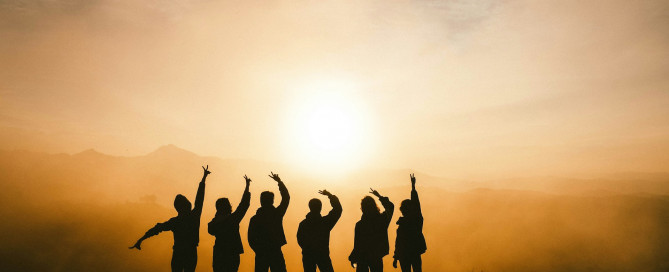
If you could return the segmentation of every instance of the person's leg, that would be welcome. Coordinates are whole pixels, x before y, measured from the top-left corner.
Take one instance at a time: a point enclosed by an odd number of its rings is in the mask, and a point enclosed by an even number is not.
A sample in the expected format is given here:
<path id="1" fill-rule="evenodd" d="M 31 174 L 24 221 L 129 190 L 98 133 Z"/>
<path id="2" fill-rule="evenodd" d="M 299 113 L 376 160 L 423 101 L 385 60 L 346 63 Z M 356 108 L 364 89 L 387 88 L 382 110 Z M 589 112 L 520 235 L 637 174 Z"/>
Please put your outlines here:
<path id="1" fill-rule="evenodd" d="M 407 258 L 401 258 L 403 259 L 399 259 L 399 261 L 401 269 L 402 272 L 411 272 L 411 268 L 412 264 L 411 259 Z"/>
<path id="2" fill-rule="evenodd" d="M 382 272 L 383 270 L 383 263 L 382 258 L 380 258 L 370 261 L 369 266 L 370 272 Z"/>
<path id="3" fill-rule="evenodd" d="M 193 248 L 188 249 L 185 251 L 184 266 L 183 271 L 188 272 L 194 272 L 196 268 L 197 262 L 197 247 L 193 247 Z"/>
<path id="4" fill-rule="evenodd" d="M 171 262 L 171 268 L 172 272 L 181 272 L 183 271 L 183 267 L 182 262 L 180 259 L 181 257 L 180 252 L 176 251 L 178 250 L 173 249 L 173 252 Z"/>
<path id="5" fill-rule="evenodd" d="M 358 262 L 357 265 L 356 272 L 369 272 L 370 270 L 370 266 L 368 262 Z"/>
<path id="6" fill-rule="evenodd" d="M 418 255 L 415 259 L 412 265 L 413 269 L 414 272 L 422 272 L 422 259 L 421 255 Z"/>
<path id="7" fill-rule="evenodd" d="M 269 268 L 269 261 L 267 255 L 267 253 L 260 253 L 256 252 L 255 259 L 255 267 L 254 271 L 257 272 L 268 272 Z"/>
<path id="8" fill-rule="evenodd" d="M 216 272 L 224 272 L 237 271 L 239 264 L 239 255 L 237 254 L 225 253 L 218 253 L 220 254 L 216 254 L 215 258 L 217 258 L 216 263 L 217 261 L 217 265 L 214 270 Z"/>
<path id="9" fill-rule="evenodd" d="M 368 272 L 368 269 L 362 268 L 366 265 L 365 264 L 364 262 L 359 262 L 355 264 L 356 266 L 356 270 L 354 271 L 359 272 Z"/>
<path id="10" fill-rule="evenodd" d="M 302 257 L 303 265 L 303 271 L 306 272 L 316 272 L 316 263 L 315 259 L 311 256 L 305 255 L 303 253 L 303 259 Z"/>
<path id="11" fill-rule="evenodd" d="M 220 251 L 215 247 L 214 246 L 213 253 L 213 259 L 212 263 L 213 271 L 216 272 L 224 272 L 223 267 L 223 261 L 222 259 L 223 257 Z"/>
<path id="12" fill-rule="evenodd" d="M 330 257 L 331 256 L 321 256 L 318 260 L 317 265 L 320 272 L 334 272 L 332 263 Z"/>
<path id="13" fill-rule="evenodd" d="M 232 254 L 229 269 L 230 272 L 237 272 L 239 268 L 240 262 L 240 255 L 238 254 Z"/>
<path id="14" fill-rule="evenodd" d="M 271 253 L 270 262 L 270 268 L 271 272 L 286 272 L 286 268 L 285 261 L 284 257 L 280 248 L 276 250 L 275 250 Z"/>

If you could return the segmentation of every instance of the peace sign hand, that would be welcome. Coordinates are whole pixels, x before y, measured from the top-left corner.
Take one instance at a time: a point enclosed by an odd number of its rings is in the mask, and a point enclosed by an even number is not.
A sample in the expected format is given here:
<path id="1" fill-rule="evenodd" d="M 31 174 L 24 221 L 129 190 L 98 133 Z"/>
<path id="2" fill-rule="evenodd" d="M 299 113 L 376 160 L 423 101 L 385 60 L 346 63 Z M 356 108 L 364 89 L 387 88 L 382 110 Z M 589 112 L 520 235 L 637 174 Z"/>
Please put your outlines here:
<path id="1" fill-rule="evenodd" d="M 371 188 L 370 189 L 370 193 L 374 195 L 379 198 L 383 197 L 378 193 L 379 192 Z"/>
<path id="2" fill-rule="evenodd" d="M 282 182 L 278 174 L 274 174 L 272 171 L 270 175 L 268 175 L 268 176 L 277 182 Z"/>

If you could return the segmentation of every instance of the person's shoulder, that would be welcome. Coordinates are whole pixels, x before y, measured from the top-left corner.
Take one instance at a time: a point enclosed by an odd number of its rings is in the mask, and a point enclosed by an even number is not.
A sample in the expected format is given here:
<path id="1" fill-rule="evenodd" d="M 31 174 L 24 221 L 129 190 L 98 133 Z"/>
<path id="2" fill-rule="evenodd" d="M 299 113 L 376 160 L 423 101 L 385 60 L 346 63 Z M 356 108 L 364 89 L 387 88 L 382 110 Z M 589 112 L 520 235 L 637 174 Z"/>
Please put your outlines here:
<path id="1" fill-rule="evenodd" d="M 308 225 L 307 219 L 303 219 L 298 225 L 298 227 L 302 227 L 306 225 Z"/>

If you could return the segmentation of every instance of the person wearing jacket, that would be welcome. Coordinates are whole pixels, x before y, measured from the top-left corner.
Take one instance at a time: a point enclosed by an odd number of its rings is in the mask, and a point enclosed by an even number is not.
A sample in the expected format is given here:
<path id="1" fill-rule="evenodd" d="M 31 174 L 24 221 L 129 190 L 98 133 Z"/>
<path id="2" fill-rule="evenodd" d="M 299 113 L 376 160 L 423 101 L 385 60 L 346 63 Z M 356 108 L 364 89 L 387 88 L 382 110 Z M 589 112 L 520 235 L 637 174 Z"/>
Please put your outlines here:
<path id="1" fill-rule="evenodd" d="M 427 247 L 423 233 L 423 218 L 418 194 L 415 188 L 416 178 L 412 173 L 410 176 L 412 186 L 411 199 L 407 199 L 401 202 L 400 210 L 403 216 L 399 218 L 396 238 L 393 266 L 397 269 L 397 262 L 399 261 L 402 272 L 411 272 L 412 268 L 414 272 L 422 272 L 422 264 L 421 255 L 426 252 Z"/>
<path id="2" fill-rule="evenodd" d="M 306 217 L 299 225 L 297 233 L 298 244 L 302 249 L 303 259 L 303 267 L 305 272 L 316 272 L 317 267 L 322 272 L 334 272 L 329 249 L 330 233 L 340 218 L 342 213 L 342 207 L 338 198 L 326 190 L 323 190 L 318 193 L 328 196 L 332 209 L 326 216 L 321 216 L 322 204 L 320 200 L 315 198 L 310 200 L 308 205 L 310 210 Z"/>
<path id="3" fill-rule="evenodd" d="M 211 172 L 203 166 L 204 173 L 197 191 L 194 208 L 191 211 L 191 204 L 186 197 L 180 194 L 175 197 L 174 206 L 179 215 L 163 223 L 159 223 L 155 226 L 147 231 L 130 249 L 136 248 L 141 251 L 141 243 L 146 239 L 156 235 L 164 231 L 172 231 L 174 239 L 173 252 L 171 263 L 172 272 L 180 271 L 190 272 L 195 271 L 197 263 L 197 247 L 199 243 L 199 230 L 205 191 L 205 181 L 207 177 Z"/>
<path id="4" fill-rule="evenodd" d="M 250 246 L 255 253 L 255 272 L 266 272 L 271 269 L 272 272 L 286 272 L 285 260 L 281 248 L 286 242 L 283 225 L 283 218 L 286 212 L 290 200 L 290 196 L 286 187 L 277 174 L 271 173 L 270 177 L 277 182 L 282 199 L 278 206 L 274 208 L 274 194 L 268 191 L 262 192 L 260 196 L 261 206 L 250 220 L 248 232 L 248 241 Z"/>
<path id="5" fill-rule="evenodd" d="M 389 254 L 388 228 L 392 218 L 394 210 L 394 204 L 388 198 L 381 195 L 375 190 L 371 189 L 371 193 L 380 199 L 385 211 L 381 213 L 374 199 L 369 196 L 364 197 L 361 202 L 362 218 L 355 224 L 354 247 L 349 257 L 349 261 L 351 262 L 351 266 L 356 267 L 356 272 L 379 272 L 383 271 L 383 263 L 382 258 Z"/>

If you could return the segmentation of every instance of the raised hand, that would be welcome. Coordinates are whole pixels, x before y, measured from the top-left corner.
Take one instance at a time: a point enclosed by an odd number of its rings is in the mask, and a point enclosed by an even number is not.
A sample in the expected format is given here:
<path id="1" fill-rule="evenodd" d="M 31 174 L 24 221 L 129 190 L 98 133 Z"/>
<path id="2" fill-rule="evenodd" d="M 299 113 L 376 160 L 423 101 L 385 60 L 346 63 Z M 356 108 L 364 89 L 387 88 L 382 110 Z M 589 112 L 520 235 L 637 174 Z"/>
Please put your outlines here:
<path id="1" fill-rule="evenodd" d="M 413 173 L 409 175 L 411 176 L 410 177 L 412 185 L 415 185 L 416 181 L 415 175 Z"/>
<path id="2" fill-rule="evenodd" d="M 202 167 L 204 171 L 204 176 L 206 176 L 212 173 L 208 170 L 208 164 L 205 169 L 205 166 L 202 166 Z"/>
<path id="3" fill-rule="evenodd" d="M 246 176 L 248 175 L 245 175 L 243 176 L 247 185 L 251 183 L 249 182 L 253 181 L 251 179 Z"/>
<path id="4" fill-rule="evenodd" d="M 134 246 L 129 247 L 129 249 L 131 249 L 135 248 L 139 250 L 141 250 L 141 242 L 138 241 L 138 242 L 133 245 Z"/>
<path id="5" fill-rule="evenodd" d="M 270 175 L 268 175 L 268 176 L 277 182 L 282 182 L 278 174 L 274 174 L 272 171 Z"/>
<path id="6" fill-rule="evenodd" d="M 326 190 L 325 189 L 323 190 L 319 190 L 320 195 L 321 194 L 329 197 L 333 195 L 332 194 Z"/>
<path id="7" fill-rule="evenodd" d="M 371 188 L 370 188 L 370 193 L 374 195 L 379 198 L 383 197 L 378 193 L 379 192 L 375 190 Z"/>

